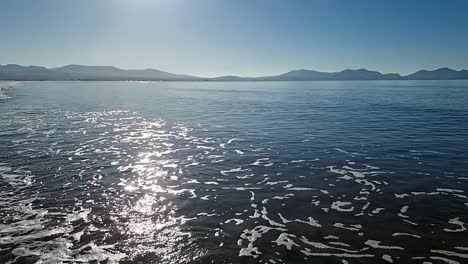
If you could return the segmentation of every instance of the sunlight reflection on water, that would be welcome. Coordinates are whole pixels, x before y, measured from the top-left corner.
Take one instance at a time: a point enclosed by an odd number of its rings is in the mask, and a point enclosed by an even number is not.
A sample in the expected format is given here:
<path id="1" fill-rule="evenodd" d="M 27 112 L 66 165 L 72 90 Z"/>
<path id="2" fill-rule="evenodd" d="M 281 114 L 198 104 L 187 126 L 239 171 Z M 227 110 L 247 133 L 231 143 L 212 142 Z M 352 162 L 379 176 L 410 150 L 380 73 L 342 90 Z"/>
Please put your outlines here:
<path id="1" fill-rule="evenodd" d="M 1 263 L 48 262 L 84 262 L 101 261 L 129 263 L 242 263 L 301 263 L 305 261 L 322 261 L 328 263 L 350 263 L 354 260 L 363 263 L 391 262 L 420 263 L 437 260 L 460 261 L 465 260 L 468 198 L 466 192 L 465 146 L 461 143 L 467 136 L 461 127 L 444 134 L 445 125 L 466 124 L 464 112 L 453 112 L 434 130 L 437 136 L 426 136 L 413 118 L 422 112 L 411 115 L 399 110 L 376 108 L 349 123 L 346 118 L 340 119 L 339 111 L 348 113 L 349 109 L 340 105 L 329 106 L 331 99 L 307 104 L 316 97 L 288 97 L 295 92 L 287 90 L 283 103 L 270 108 L 269 97 L 261 94 L 256 102 L 252 92 L 232 108 L 225 117 L 198 124 L 187 120 L 207 120 L 190 111 L 175 109 L 174 103 L 153 97 L 164 109 L 182 112 L 186 122 L 163 119 L 151 112 L 121 111 L 74 109 L 61 105 L 63 99 L 29 109 L 19 108 L 5 101 L 0 106 L 6 108 L 0 115 L 11 122 L 0 124 L 0 258 Z M 394 122 L 408 123 L 405 130 L 387 136 Z M 100 98 L 82 98 L 83 102 L 102 103 Z M 418 135 L 416 144 L 401 143 Z M 211 107 L 217 103 L 215 95 L 210 95 Z M 202 110 L 209 118 L 216 111 Z M 294 107 L 281 108 L 290 101 Z M 453 143 L 446 143 L 453 137 L 459 137 Z M 294 111 L 295 107 L 305 107 L 300 111 Z M 120 104 L 114 109 L 125 109 Z"/>

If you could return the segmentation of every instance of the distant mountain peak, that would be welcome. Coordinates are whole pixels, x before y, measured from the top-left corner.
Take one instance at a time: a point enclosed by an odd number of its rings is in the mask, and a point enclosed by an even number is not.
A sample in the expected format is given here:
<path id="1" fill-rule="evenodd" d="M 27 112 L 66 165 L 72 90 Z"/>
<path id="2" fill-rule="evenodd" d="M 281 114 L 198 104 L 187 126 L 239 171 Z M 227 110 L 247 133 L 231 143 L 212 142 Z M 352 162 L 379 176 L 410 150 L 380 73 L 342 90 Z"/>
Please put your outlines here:
<path id="1" fill-rule="evenodd" d="M 53 68 L 56 69 L 92 69 L 99 69 L 116 70 L 122 70 L 114 66 L 89 66 L 74 64 L 70 64 L 62 67 Z"/>
<path id="2" fill-rule="evenodd" d="M 468 79 L 468 71 L 464 70 L 459 71 L 445 67 L 430 71 L 431 70 L 421 70 L 407 76 L 406 77 L 407 79 L 420 80 L 447 80 L 464 79 Z"/>
<path id="3" fill-rule="evenodd" d="M 431 72 L 446 73 L 459 72 L 455 70 L 450 68 L 445 67 L 443 68 L 439 68 L 432 71 L 428 71 L 426 72 Z"/>

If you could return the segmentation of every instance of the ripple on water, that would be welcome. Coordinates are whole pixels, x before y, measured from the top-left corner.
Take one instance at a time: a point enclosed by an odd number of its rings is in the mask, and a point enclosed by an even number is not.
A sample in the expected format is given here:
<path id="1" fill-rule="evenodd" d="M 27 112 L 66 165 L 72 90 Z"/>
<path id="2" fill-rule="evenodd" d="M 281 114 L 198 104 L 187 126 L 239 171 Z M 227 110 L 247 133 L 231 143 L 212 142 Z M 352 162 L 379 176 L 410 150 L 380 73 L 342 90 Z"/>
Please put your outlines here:
<path id="1" fill-rule="evenodd" d="M 256 145 L 242 137 L 222 137 L 199 128 L 142 117 L 132 111 L 111 111 L 107 112 L 68 112 L 48 117 L 47 122 L 59 124 L 64 114 L 72 126 L 37 127 L 26 120 L 16 132 L 28 140 L 14 139 L 8 142 L 10 148 L 32 161 L 26 168 L 8 161 L 0 164 L 0 244 L 3 254 L 1 261 L 15 263 L 27 261 L 52 262 L 132 261 L 170 263 L 226 261 L 239 262 L 251 258 L 257 261 L 276 263 L 311 261 L 316 258 L 324 258 L 344 264 L 357 259 L 367 263 L 390 262 L 421 263 L 435 261 L 462 263 L 467 258 L 465 242 L 467 217 L 463 210 L 468 202 L 463 187 L 457 187 L 459 178 L 446 178 L 445 187 L 401 189 L 395 172 L 371 163 L 364 153 L 339 149 L 331 150 L 334 158 L 307 157 L 283 160 L 273 150 L 275 146 Z M 428 202 L 438 209 L 449 203 L 458 209 L 449 213 L 445 211 L 428 212 Z"/>

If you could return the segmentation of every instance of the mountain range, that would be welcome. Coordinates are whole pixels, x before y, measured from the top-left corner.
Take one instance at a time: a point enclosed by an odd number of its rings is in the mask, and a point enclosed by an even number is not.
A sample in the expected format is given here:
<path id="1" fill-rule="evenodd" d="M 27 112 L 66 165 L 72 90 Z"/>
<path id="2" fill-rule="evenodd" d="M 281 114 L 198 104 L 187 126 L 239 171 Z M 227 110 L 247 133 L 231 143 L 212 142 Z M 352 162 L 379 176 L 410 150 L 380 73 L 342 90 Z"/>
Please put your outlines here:
<path id="1" fill-rule="evenodd" d="M 86 81 L 309 81 L 332 80 L 445 80 L 468 79 L 468 70 L 462 70 L 459 71 L 447 68 L 442 68 L 430 71 L 428 70 L 421 70 L 405 76 L 395 73 L 384 74 L 376 71 L 372 71 L 365 69 L 348 69 L 338 72 L 322 72 L 303 69 L 290 71 L 279 75 L 256 77 L 224 76 L 208 78 L 188 75 L 170 73 L 154 69 L 130 70 L 121 69 L 111 66 L 96 66 L 68 65 L 63 67 L 49 68 L 34 66 L 23 66 L 15 64 L 9 64 L 4 66 L 0 65 L 0 80 L 35 81 L 71 81 L 75 80 Z"/>

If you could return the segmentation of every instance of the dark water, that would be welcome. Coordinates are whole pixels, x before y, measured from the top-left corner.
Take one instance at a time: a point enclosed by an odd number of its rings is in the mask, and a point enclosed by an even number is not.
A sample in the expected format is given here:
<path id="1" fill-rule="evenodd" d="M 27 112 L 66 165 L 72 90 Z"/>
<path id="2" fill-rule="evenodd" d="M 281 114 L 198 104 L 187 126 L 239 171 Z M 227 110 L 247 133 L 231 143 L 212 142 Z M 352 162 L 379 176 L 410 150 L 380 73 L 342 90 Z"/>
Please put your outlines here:
<path id="1" fill-rule="evenodd" d="M 0 112 L 0 263 L 346 263 L 468 263 L 468 81 L 379 81 L 373 82 L 183 83 L 63 82 L 21 83 L 1 93 Z"/>

